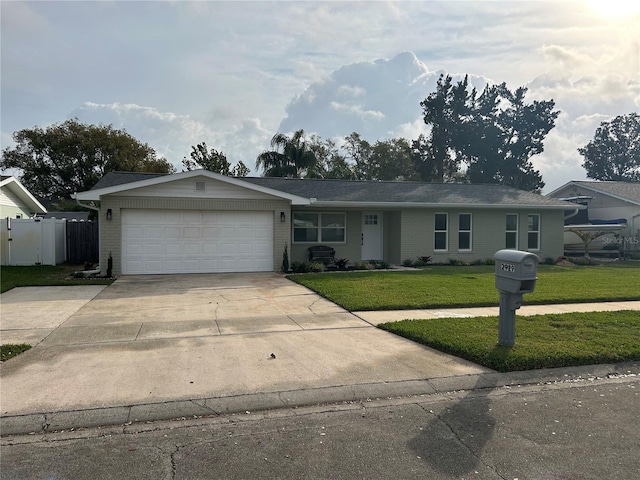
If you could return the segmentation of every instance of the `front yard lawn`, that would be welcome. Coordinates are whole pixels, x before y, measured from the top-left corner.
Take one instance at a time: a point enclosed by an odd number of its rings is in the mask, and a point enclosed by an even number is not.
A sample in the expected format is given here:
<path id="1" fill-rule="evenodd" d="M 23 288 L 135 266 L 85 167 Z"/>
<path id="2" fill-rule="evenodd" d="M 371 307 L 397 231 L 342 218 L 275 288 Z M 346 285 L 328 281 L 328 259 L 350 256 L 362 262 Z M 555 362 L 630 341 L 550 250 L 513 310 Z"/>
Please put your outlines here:
<path id="1" fill-rule="evenodd" d="M 499 294 L 494 285 L 494 266 L 434 266 L 423 270 L 415 271 L 353 272 L 292 275 L 288 278 L 309 288 L 350 311 L 420 309 L 427 308 L 493 306 L 499 303 Z M 591 266 L 559 266 L 539 265 L 537 285 L 533 293 L 524 295 L 524 304 L 543 304 L 635 300 L 640 300 L 640 263 L 618 263 L 609 265 Z"/>
<path id="2" fill-rule="evenodd" d="M 114 279 L 67 279 L 73 272 L 83 270 L 83 266 L 63 264 L 56 266 L 2 266 L 0 273 L 0 292 L 4 292 L 15 287 L 30 286 L 56 286 L 79 285 L 107 285 L 112 283 Z"/>
<path id="3" fill-rule="evenodd" d="M 417 342 L 502 372 L 640 360 L 640 311 L 572 313 L 557 315 L 518 316 L 516 322 L 516 344 L 512 348 L 497 345 L 498 333 L 498 317 L 415 320 L 408 320 L 378 325 L 383 329 Z"/>
<path id="4" fill-rule="evenodd" d="M 23 352 L 28 350 L 32 347 L 27 344 L 5 344 L 0 346 L 0 362 L 3 362 L 18 355 Z"/>

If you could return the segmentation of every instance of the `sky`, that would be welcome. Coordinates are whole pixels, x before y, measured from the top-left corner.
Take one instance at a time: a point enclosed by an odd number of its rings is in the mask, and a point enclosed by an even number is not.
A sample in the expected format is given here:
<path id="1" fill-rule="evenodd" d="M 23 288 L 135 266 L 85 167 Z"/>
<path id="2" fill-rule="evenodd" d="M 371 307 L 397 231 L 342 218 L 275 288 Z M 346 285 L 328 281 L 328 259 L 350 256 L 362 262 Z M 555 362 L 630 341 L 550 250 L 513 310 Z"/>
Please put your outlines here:
<path id="1" fill-rule="evenodd" d="M 242 160 L 256 176 L 255 160 L 276 132 L 289 133 L 302 128 L 306 133 L 339 140 L 355 131 L 371 142 L 401 136 L 411 140 L 426 131 L 419 103 L 435 89 L 436 80 L 442 72 L 459 79 L 468 73 L 474 86 L 505 82 L 509 88 L 528 87 L 527 101 L 553 99 L 561 113 L 545 142 L 545 153 L 531 158 L 546 184 L 543 192 L 547 193 L 569 181 L 587 178 L 577 149 L 589 143 L 600 123 L 640 109 L 640 3 L 636 0 L 528 1 L 369 1 L 365 2 L 317 1 L 145 1 L 49 1 L 31 2 L 2 0 L 0 4 L 1 77 L 0 120 L 2 148 L 13 146 L 12 133 L 23 128 L 44 127 L 73 118 L 92 124 L 112 124 L 154 148 L 180 171 L 182 159 L 200 142 L 225 153 L 231 164 Z"/>

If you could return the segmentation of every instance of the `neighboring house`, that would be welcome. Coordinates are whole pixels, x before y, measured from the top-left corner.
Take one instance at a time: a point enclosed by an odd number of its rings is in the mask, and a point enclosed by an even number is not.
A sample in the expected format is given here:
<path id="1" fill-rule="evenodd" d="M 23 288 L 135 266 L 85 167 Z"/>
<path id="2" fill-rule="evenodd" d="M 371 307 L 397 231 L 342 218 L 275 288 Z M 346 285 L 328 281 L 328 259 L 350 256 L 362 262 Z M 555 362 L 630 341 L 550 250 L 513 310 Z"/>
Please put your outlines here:
<path id="1" fill-rule="evenodd" d="M 586 232 L 613 232 L 594 240 L 591 247 L 592 251 L 605 250 L 636 251 L 640 250 L 640 182 L 592 181 L 572 181 L 547 194 L 548 197 L 566 200 L 586 206 L 585 210 L 580 211 L 578 215 L 568 216 L 565 222 L 566 237 L 565 242 L 567 250 L 584 248 L 581 240 L 569 230 L 576 230 Z"/>
<path id="2" fill-rule="evenodd" d="M 233 178 L 201 170 L 167 175 L 120 172 L 110 172 L 90 190 L 75 195 L 80 204 L 100 205 L 100 266 L 105 271 L 108 257 L 113 257 L 113 274 L 144 274 L 259 271 L 277 271 L 281 269 L 284 246 L 288 247 L 290 261 L 306 261 L 309 246 L 324 245 L 334 247 L 337 257 L 348 258 L 351 262 L 373 258 L 395 264 L 421 256 L 431 256 L 434 262 L 485 260 L 502 248 L 529 250 L 544 258 L 562 256 L 564 211 L 584 208 L 563 201 L 502 186 L 484 185 L 271 178 Z"/>
<path id="3" fill-rule="evenodd" d="M 14 176 L 2 176 L 0 179 L 0 218 L 29 218 L 33 217 L 37 214 L 44 214 L 48 211 Z"/>

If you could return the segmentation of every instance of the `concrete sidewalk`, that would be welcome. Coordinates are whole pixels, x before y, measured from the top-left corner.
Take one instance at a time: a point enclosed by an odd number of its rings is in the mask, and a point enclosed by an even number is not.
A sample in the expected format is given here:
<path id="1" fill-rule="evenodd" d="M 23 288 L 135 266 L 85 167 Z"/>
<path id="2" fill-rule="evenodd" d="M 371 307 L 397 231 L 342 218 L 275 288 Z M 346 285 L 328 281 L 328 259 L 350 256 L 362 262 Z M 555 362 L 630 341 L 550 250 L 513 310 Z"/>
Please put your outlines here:
<path id="1" fill-rule="evenodd" d="M 463 318 L 489 316 L 499 316 L 499 306 L 493 307 L 482 307 L 462 308 L 382 311 L 357 311 L 352 314 L 374 325 L 382 323 L 399 321 L 407 319 Z M 524 305 L 516 311 L 516 316 L 526 316 L 544 314 L 559 314 L 577 312 L 616 311 L 625 310 L 640 310 L 640 301 L 623 301 L 619 302 L 608 302 L 540 305 Z"/>
<path id="2" fill-rule="evenodd" d="M 11 315 L 45 312 L 22 330 L 38 340 L 35 347 L 0 366 L 2 393 L 0 399 L 1 435 L 145 421 L 387 397 L 426 394 L 516 382 L 537 382 L 566 375 L 564 371 L 521 372 L 513 375 L 496 374 L 489 369 L 437 351 L 377 329 L 372 325 L 393 319 L 496 315 L 498 309 L 475 309 L 387 312 L 348 312 L 299 285 L 273 274 L 219 275 L 200 275 L 124 277 L 108 287 L 96 287 L 95 293 L 85 287 L 56 287 L 55 295 L 47 304 L 45 290 L 19 289 L 11 296 L 2 293 L 2 341 L 6 343 L 7 333 L 18 339 L 20 319 Z M 640 302 L 621 302 L 616 304 L 535 306 L 533 313 L 602 310 L 640 309 Z M 617 370 L 616 366 L 593 366 L 588 370 L 607 373 Z M 19 307 L 37 301 L 38 305 L 28 309 Z M 62 299 L 66 299 L 69 308 L 60 308 Z M 6 309 L 12 312 L 4 322 Z"/>

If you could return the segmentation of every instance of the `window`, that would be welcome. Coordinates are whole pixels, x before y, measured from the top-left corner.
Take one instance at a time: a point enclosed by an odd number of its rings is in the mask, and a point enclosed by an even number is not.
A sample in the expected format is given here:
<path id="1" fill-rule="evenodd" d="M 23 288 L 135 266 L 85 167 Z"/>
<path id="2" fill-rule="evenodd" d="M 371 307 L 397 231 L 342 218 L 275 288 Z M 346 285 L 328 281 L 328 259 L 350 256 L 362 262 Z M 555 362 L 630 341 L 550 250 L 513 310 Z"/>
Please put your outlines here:
<path id="1" fill-rule="evenodd" d="M 205 182 L 203 181 L 196 181 L 195 184 L 195 191 L 198 192 L 204 192 L 205 190 Z"/>
<path id="2" fill-rule="evenodd" d="M 364 217 L 364 224 L 367 225 L 377 225 L 378 223 L 378 215 L 376 214 L 366 214 Z"/>
<path id="3" fill-rule="evenodd" d="M 528 250 L 540 250 L 540 216 L 537 214 L 528 215 Z"/>
<path id="4" fill-rule="evenodd" d="M 435 216 L 434 241 L 434 250 L 438 251 L 444 251 L 448 250 L 448 214 L 444 213 L 436 213 Z"/>
<path id="5" fill-rule="evenodd" d="M 471 214 L 467 213 L 459 213 L 458 240 L 458 249 L 462 251 L 470 251 L 472 248 L 471 237 L 472 239 L 472 218 Z"/>
<path id="6" fill-rule="evenodd" d="M 344 213 L 317 213 L 293 212 L 293 243 L 316 243 L 321 242 L 344 243 L 346 240 L 346 218 Z"/>
<path id="7" fill-rule="evenodd" d="M 505 248 L 510 249 L 518 249 L 518 214 L 506 214 L 506 227 L 505 244 Z"/>

